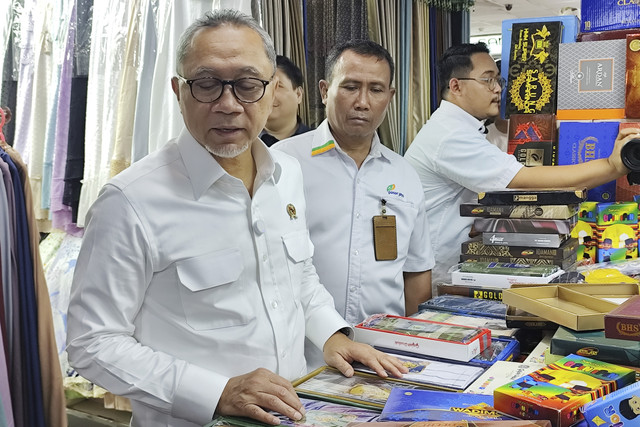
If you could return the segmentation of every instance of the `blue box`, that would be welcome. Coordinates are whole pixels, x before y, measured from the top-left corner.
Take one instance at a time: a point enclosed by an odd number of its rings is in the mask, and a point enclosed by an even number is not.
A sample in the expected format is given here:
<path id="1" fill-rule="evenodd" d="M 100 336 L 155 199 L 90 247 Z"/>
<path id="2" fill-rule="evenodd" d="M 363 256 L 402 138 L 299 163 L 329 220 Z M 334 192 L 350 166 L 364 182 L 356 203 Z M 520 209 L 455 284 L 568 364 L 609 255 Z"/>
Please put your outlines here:
<path id="1" fill-rule="evenodd" d="M 543 22 L 560 21 L 562 24 L 561 43 L 569 43 L 576 42 L 580 24 L 580 22 L 576 16 L 572 15 L 564 15 L 560 16 L 510 19 L 502 21 L 502 37 L 501 68 L 500 73 L 507 80 L 509 72 L 509 63 L 512 32 L 512 27 L 514 23 Z M 506 94 L 503 90 L 503 95 L 501 99 L 501 105 L 500 109 L 502 118 L 505 118 L 506 104 Z"/>
<path id="2" fill-rule="evenodd" d="M 615 141 L 618 134 L 619 122 L 560 122 L 558 137 L 558 165 L 569 165 L 583 163 L 592 160 L 608 157 L 612 152 Z M 610 202 L 615 200 L 616 181 L 614 180 L 588 191 L 587 200 L 601 202 Z"/>
<path id="3" fill-rule="evenodd" d="M 585 420 L 590 427 L 621 426 L 630 426 L 638 424 L 638 420 L 632 421 L 638 414 L 632 410 L 629 404 L 629 399 L 640 400 L 640 382 L 636 382 L 586 404 L 581 410 L 584 415 Z"/>
<path id="4" fill-rule="evenodd" d="M 493 396 L 487 395 L 464 393 L 457 393 L 429 390 L 394 388 L 393 387 L 378 421 L 482 421 L 510 420 L 514 418 L 497 411 L 492 408 L 494 401 Z"/>
<path id="5" fill-rule="evenodd" d="M 635 0 L 581 0 L 581 15 L 582 19 L 581 32 L 593 32 L 640 27 L 640 4 Z"/>

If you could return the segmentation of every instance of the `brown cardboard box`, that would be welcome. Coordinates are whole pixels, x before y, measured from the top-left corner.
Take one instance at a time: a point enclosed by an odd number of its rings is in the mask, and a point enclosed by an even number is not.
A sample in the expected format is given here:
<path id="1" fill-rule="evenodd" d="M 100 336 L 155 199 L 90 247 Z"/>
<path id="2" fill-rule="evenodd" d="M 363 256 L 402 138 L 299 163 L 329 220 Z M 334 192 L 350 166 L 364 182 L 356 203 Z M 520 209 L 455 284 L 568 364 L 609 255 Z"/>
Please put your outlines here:
<path id="1" fill-rule="evenodd" d="M 610 338 L 627 340 L 640 341 L 640 294 L 630 298 L 625 302 L 620 305 L 605 316 L 604 321 L 605 337 Z"/>
<path id="2" fill-rule="evenodd" d="M 637 284 L 564 284 L 560 285 L 534 286 L 528 287 L 515 287 L 503 290 L 503 302 L 507 304 L 574 330 L 578 331 L 600 329 L 604 329 L 604 315 L 618 307 L 618 303 L 622 300 L 639 293 Z"/>

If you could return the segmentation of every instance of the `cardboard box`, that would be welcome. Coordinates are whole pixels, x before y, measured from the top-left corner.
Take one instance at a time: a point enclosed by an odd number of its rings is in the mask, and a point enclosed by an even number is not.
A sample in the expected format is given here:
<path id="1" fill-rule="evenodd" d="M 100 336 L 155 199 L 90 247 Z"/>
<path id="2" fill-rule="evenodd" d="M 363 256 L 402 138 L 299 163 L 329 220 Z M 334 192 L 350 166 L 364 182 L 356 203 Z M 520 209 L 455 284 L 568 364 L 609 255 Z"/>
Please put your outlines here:
<path id="1" fill-rule="evenodd" d="M 509 62 L 509 76 L 506 97 L 507 97 L 506 114 L 507 118 L 512 114 L 553 114 L 556 109 L 558 47 L 562 30 L 562 23 L 558 20 L 548 22 L 538 22 L 516 23 L 512 24 L 512 32 Z"/>
<path id="2" fill-rule="evenodd" d="M 619 129 L 619 122 L 597 122 L 593 123 L 577 122 L 561 122 L 559 127 L 558 160 L 558 165 L 569 165 L 585 163 L 591 160 L 606 158 L 612 153 L 614 145 Z M 615 193 L 616 181 L 612 181 L 589 190 L 587 197 L 588 201 L 605 202 L 615 201 Z M 591 105 L 586 100 L 584 105 Z M 597 113 L 593 113 L 596 118 Z"/>
<path id="3" fill-rule="evenodd" d="M 483 286 L 495 288 L 501 288 L 505 289 L 511 287 L 512 284 L 517 283 L 528 283 L 545 284 L 564 273 L 564 271 L 560 270 L 554 274 L 544 277 L 521 276 L 497 274 L 477 273 L 469 273 L 456 270 L 451 273 L 452 277 L 452 284 L 457 285 Z"/>
<path id="4" fill-rule="evenodd" d="M 595 229 L 596 225 L 597 208 L 598 202 L 593 202 L 587 201 L 580 204 L 578 216 L 579 220 L 570 235 L 578 240 L 577 254 L 576 259 L 579 265 L 595 264 L 597 261 L 597 238 Z"/>
<path id="5" fill-rule="evenodd" d="M 507 310 L 506 321 L 507 327 L 512 328 L 542 329 L 555 329 L 558 325 L 555 323 L 539 316 L 534 315 L 525 311 L 512 306 L 509 306 Z"/>
<path id="6" fill-rule="evenodd" d="M 589 331 L 574 331 L 563 327 L 559 327 L 551 339 L 550 353 L 554 355 L 561 355 L 576 354 L 602 361 L 627 366 L 636 367 L 640 367 L 640 342 L 635 341 L 606 338 L 603 330 Z"/>
<path id="7" fill-rule="evenodd" d="M 570 355 L 556 362 L 497 388 L 494 392 L 494 409 L 525 419 L 550 419 L 555 427 L 568 427 L 581 419 L 580 407 L 596 398 L 610 393 L 635 381 L 635 374 L 633 370 L 591 359 L 574 355 Z"/>
<path id="8" fill-rule="evenodd" d="M 640 26 L 640 5 L 634 0 L 581 0 L 581 17 L 582 19 L 581 32 L 592 32 L 614 30 L 638 27 Z"/>
<path id="9" fill-rule="evenodd" d="M 638 257 L 637 243 L 638 239 L 638 204 L 635 202 L 615 202 L 611 203 L 601 203 L 596 206 L 596 226 L 595 230 L 597 239 L 597 250 L 598 254 L 597 258 L 599 262 L 603 262 L 628 259 L 634 259 Z"/>
<path id="10" fill-rule="evenodd" d="M 457 285 L 438 283 L 436 286 L 436 296 L 443 295 L 458 295 L 481 299 L 493 300 L 498 301 L 502 301 L 502 289 L 498 288 L 477 287 L 462 285 Z"/>
<path id="11" fill-rule="evenodd" d="M 610 338 L 627 340 L 640 341 L 640 294 L 630 298 L 609 313 L 605 315 L 604 321 L 605 337 Z"/>
<path id="12" fill-rule="evenodd" d="M 491 344 L 491 330 L 405 317 L 378 314 L 372 316 L 354 327 L 355 333 L 354 340 L 377 347 L 467 362 L 484 350 Z"/>
<path id="13" fill-rule="evenodd" d="M 502 21 L 502 40 L 501 65 L 501 75 L 508 80 L 509 72 L 509 61 L 511 49 L 511 42 L 513 25 L 516 23 L 543 22 L 560 21 L 562 24 L 561 39 L 561 43 L 571 43 L 576 41 L 580 25 L 578 18 L 573 15 L 564 15 L 560 16 L 510 19 Z M 501 107 L 500 109 L 503 119 L 506 111 L 506 96 L 501 96 Z"/>
<path id="14" fill-rule="evenodd" d="M 626 40 L 619 39 L 613 40 L 561 44 L 559 48 L 558 75 L 558 87 L 557 110 L 556 115 L 558 120 L 591 120 L 595 118 L 602 120 L 624 118 L 625 96 Z"/>
<path id="15" fill-rule="evenodd" d="M 559 262 L 573 255 L 577 251 L 578 241 L 575 239 L 569 239 L 558 248 L 537 248 L 529 246 L 486 245 L 482 242 L 481 235 L 462 243 L 461 248 L 461 253 L 465 255 L 499 256 L 503 257 L 520 258 L 547 258 Z"/>
<path id="16" fill-rule="evenodd" d="M 548 286 L 506 289 L 503 293 L 503 302 L 567 327 L 578 331 L 604 328 L 604 315 L 617 307 L 618 304 L 574 290 L 566 286 L 556 285 Z"/>
<path id="17" fill-rule="evenodd" d="M 615 391 L 608 395 L 603 396 L 585 405 L 581 410 L 589 427 L 614 426 L 633 425 L 639 421 L 632 421 L 637 418 L 637 413 L 633 410 L 629 402 L 629 399 L 640 396 L 640 381 Z"/>

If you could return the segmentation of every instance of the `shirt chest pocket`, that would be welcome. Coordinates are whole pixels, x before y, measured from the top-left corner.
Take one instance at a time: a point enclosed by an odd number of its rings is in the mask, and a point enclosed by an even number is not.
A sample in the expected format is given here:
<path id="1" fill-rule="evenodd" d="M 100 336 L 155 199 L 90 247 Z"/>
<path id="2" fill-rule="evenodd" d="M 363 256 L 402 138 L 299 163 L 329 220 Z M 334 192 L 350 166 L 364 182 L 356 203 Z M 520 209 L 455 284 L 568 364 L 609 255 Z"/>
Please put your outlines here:
<path id="1" fill-rule="evenodd" d="M 196 257 L 184 259 L 176 263 L 176 270 L 180 285 L 180 294 L 182 306 L 187 324 L 196 330 L 205 330 L 244 325 L 248 323 L 251 316 L 248 304 L 242 304 L 246 296 L 243 282 L 240 280 L 244 267 L 240 251 L 236 249 L 225 249 Z"/>
<path id="2" fill-rule="evenodd" d="M 300 292 L 304 273 L 305 261 L 312 256 L 313 251 L 313 247 L 309 237 L 308 231 L 305 229 L 289 233 L 281 237 L 287 253 L 287 262 L 296 305 L 300 303 Z"/>

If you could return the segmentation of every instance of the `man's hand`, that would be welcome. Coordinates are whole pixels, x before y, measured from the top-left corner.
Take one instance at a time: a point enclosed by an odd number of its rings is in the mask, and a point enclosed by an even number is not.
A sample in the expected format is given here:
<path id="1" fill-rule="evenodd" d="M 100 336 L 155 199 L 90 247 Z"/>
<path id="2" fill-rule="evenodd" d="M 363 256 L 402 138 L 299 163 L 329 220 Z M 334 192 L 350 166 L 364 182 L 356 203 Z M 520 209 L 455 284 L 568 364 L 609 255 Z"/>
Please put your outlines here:
<path id="1" fill-rule="evenodd" d="M 216 409 L 216 414 L 223 415 L 229 415 L 249 417 L 268 424 L 275 425 L 281 424 L 279 419 L 266 411 L 271 410 L 286 416 L 295 421 L 300 420 L 304 414 L 304 408 L 290 382 L 266 369 L 260 368 L 247 374 L 231 378 L 224 389 Z"/>
<path id="2" fill-rule="evenodd" d="M 636 138 L 640 138 L 640 128 L 625 128 L 620 130 L 616 139 L 614 147 L 612 153 L 609 157 L 608 160 L 611 166 L 615 168 L 618 172 L 624 175 L 628 174 L 630 172 L 624 165 L 621 158 L 621 149 L 626 143 L 632 139 Z"/>
<path id="3" fill-rule="evenodd" d="M 396 377 L 400 378 L 403 374 L 408 373 L 408 369 L 396 358 L 388 355 L 375 349 L 369 345 L 352 341 L 345 335 L 339 332 L 335 332 L 326 342 L 323 349 L 325 363 L 334 367 L 347 377 L 351 377 L 354 373 L 351 363 L 355 361 L 361 362 L 376 372 L 378 376 L 385 378 L 390 374 Z"/>

